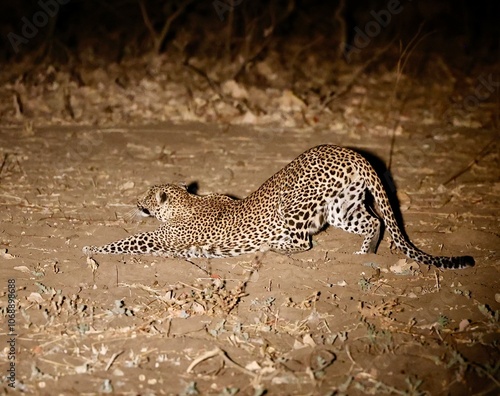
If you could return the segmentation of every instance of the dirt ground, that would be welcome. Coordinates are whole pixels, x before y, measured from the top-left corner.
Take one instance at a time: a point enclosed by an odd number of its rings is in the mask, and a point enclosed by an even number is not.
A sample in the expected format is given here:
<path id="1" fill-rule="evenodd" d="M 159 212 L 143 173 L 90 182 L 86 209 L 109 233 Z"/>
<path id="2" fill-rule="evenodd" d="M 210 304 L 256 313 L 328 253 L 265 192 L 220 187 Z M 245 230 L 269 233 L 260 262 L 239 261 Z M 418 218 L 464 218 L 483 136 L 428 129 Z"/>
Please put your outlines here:
<path id="1" fill-rule="evenodd" d="M 320 143 L 334 143 L 368 151 L 387 164 L 393 128 L 346 127 L 333 124 L 328 128 L 271 128 L 179 123 L 144 127 L 1 127 L 0 219 L 1 310 L 6 319 L 8 279 L 15 279 L 16 388 L 29 394 L 100 394 L 329 395 L 338 394 L 450 395 L 495 394 L 500 388 L 499 318 L 500 307 L 499 208 L 500 192 L 497 131 L 456 127 L 442 132 L 437 126 L 403 123 L 396 132 L 390 167 L 407 232 L 415 244 L 431 254 L 475 256 L 476 266 L 465 270 L 443 271 L 409 262 L 383 239 L 376 255 L 356 256 L 362 238 L 330 227 L 314 237 L 314 248 L 291 257 L 270 253 L 225 259 L 193 260 L 122 256 L 95 256 L 99 266 L 91 268 L 81 252 L 82 246 L 103 244 L 133 233 L 158 227 L 154 219 L 140 220 L 130 217 L 136 199 L 152 184 L 170 182 L 198 183 L 198 194 L 217 192 L 244 197 L 304 150 Z M 7 321 L 2 321 L 0 359 L 7 362 Z M 4 376 L 7 365 L 2 364 L 2 392 L 11 393 Z"/>

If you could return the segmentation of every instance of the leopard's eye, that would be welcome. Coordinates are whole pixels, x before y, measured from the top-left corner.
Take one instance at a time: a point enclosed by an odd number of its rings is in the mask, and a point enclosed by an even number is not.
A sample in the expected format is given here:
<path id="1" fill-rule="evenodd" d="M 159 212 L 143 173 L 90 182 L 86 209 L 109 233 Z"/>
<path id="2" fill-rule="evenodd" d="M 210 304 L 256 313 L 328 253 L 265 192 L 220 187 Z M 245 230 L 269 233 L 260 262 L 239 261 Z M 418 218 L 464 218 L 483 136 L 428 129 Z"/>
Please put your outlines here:
<path id="1" fill-rule="evenodd" d="M 143 207 L 140 207 L 139 210 L 144 214 L 148 216 L 151 216 L 151 214 L 149 210 Z"/>

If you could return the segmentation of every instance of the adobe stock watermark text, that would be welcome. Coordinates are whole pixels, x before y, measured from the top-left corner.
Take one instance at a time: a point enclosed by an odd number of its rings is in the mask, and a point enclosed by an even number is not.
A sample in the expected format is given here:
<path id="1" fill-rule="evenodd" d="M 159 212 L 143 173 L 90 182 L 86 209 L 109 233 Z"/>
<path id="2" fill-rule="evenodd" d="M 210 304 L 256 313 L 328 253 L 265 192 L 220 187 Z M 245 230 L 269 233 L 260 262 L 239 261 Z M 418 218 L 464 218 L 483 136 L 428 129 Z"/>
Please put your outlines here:
<path id="1" fill-rule="evenodd" d="M 16 327 L 16 301 L 17 297 L 16 290 L 16 283 L 15 279 L 7 279 L 7 287 L 8 291 L 7 296 L 8 299 L 7 304 L 7 336 L 8 352 L 7 356 L 8 360 L 8 365 L 6 377 L 8 386 L 12 388 L 16 388 L 16 342 L 17 338 Z"/>

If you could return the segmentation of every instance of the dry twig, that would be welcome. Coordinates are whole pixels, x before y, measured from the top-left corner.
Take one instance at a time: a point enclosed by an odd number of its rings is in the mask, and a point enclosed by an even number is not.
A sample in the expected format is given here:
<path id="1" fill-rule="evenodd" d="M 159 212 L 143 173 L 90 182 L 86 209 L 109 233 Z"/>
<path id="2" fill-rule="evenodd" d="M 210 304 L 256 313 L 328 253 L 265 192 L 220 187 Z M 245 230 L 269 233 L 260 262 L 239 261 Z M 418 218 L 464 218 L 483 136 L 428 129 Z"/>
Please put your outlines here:
<path id="1" fill-rule="evenodd" d="M 441 183 L 445 186 L 469 170 L 483 158 L 489 153 L 490 149 L 494 147 L 497 142 L 498 137 L 495 137 L 490 140 L 474 159 L 465 167 L 458 172 L 456 173 L 443 183 Z"/>
<path id="2" fill-rule="evenodd" d="M 216 348 L 203 354 L 203 355 L 195 359 L 189 366 L 186 371 L 187 373 L 191 373 L 196 366 L 202 362 L 208 359 L 218 356 L 222 357 L 225 364 L 234 368 L 243 373 L 255 378 L 257 375 L 251 371 L 248 370 L 234 361 L 229 357 L 225 351 L 218 347 Z"/>
<path id="3" fill-rule="evenodd" d="M 139 4 L 144 22 L 153 40 L 154 44 L 154 53 L 159 54 L 164 41 L 170 30 L 172 23 L 177 19 L 194 0 L 184 0 L 178 3 L 178 7 L 177 10 L 167 17 L 161 30 L 159 34 L 157 34 L 154 28 L 145 6 L 144 0 L 140 0 Z"/>

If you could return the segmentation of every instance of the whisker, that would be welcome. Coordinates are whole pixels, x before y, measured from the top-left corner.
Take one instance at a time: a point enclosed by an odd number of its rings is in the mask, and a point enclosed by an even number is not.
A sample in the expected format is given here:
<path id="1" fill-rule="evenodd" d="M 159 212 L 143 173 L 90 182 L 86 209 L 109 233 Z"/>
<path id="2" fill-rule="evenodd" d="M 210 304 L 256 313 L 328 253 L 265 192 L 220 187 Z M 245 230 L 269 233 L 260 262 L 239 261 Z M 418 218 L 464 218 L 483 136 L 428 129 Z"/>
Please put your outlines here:
<path id="1" fill-rule="evenodd" d="M 124 219 L 128 221 L 138 219 L 140 216 L 140 212 L 138 208 L 136 207 L 134 207 L 134 208 L 124 214 Z"/>

